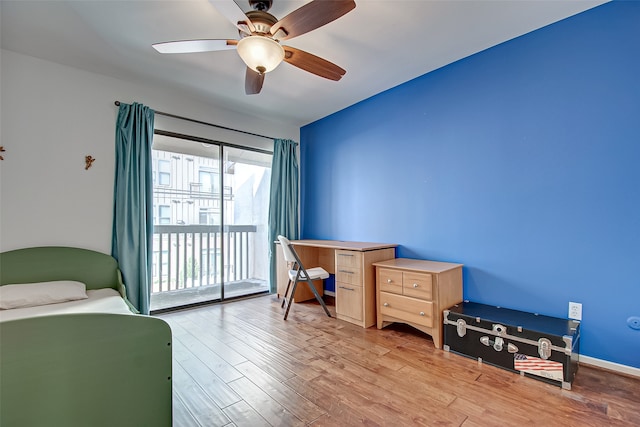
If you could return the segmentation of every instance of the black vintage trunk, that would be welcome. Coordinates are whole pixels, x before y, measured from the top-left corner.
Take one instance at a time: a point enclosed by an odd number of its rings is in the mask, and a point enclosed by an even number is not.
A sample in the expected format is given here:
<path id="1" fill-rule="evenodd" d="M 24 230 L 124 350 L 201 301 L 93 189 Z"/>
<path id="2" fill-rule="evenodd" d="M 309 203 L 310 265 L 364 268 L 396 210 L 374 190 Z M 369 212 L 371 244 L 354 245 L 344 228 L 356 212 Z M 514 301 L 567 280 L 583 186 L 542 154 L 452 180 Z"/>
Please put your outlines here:
<path id="1" fill-rule="evenodd" d="M 465 301 L 444 311 L 444 350 L 453 352 L 518 373 L 555 384 L 570 389 L 577 370 L 579 349 L 580 322 Z"/>

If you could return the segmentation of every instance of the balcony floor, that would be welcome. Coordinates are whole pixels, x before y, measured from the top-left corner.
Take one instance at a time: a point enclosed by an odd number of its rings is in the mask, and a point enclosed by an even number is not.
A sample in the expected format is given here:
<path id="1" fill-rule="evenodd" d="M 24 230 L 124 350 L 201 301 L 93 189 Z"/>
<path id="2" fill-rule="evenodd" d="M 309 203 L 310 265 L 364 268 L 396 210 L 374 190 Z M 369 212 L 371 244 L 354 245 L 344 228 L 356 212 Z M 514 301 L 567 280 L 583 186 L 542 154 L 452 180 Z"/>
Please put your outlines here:
<path id="1" fill-rule="evenodd" d="M 151 311 L 164 310 L 170 308 L 210 301 L 220 300 L 221 286 L 217 285 L 203 286 L 162 292 L 152 293 L 151 298 Z M 224 293 L 226 299 L 244 296 L 269 291 L 268 281 L 256 279 L 246 279 L 241 281 L 230 282 L 225 285 Z"/>

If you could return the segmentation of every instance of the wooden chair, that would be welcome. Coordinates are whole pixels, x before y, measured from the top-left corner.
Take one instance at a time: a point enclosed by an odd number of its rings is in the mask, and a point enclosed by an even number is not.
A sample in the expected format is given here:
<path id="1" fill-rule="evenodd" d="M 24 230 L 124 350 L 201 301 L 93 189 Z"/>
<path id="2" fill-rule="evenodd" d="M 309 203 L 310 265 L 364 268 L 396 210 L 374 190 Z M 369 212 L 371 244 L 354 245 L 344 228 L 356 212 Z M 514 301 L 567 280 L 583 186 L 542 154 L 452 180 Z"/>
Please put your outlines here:
<path id="1" fill-rule="evenodd" d="M 281 244 L 283 250 L 285 261 L 293 264 L 292 269 L 288 270 L 288 275 L 289 279 L 286 290 L 283 296 L 282 307 L 287 305 L 284 316 L 284 320 L 286 320 L 291 307 L 296 289 L 299 282 L 307 282 L 316 299 L 323 308 L 328 317 L 332 317 L 324 302 L 313 284 L 313 280 L 324 279 L 329 278 L 329 273 L 321 267 L 317 267 L 306 269 L 303 265 L 291 242 L 285 237 L 281 235 L 277 237 Z M 291 287 L 291 294 L 287 303 L 287 297 Z"/>

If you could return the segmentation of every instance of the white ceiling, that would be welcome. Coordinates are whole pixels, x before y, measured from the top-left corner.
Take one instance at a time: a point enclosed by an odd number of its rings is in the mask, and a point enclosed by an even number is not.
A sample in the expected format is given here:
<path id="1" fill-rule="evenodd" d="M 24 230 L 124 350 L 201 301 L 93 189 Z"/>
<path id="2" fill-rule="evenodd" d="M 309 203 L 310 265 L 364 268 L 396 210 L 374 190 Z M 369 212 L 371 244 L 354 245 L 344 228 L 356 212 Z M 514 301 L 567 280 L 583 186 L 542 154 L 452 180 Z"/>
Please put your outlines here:
<path id="1" fill-rule="evenodd" d="M 340 82 L 323 79 L 285 63 L 266 75 L 263 91 L 257 95 L 244 95 L 245 66 L 234 50 L 207 53 L 162 55 L 151 48 L 151 43 L 185 39 L 212 38 L 237 39 L 237 28 L 216 11 L 213 3 L 207 0 L 69 1 L 0 0 L 0 37 L 2 48 L 132 82 L 147 81 L 177 88 L 208 103 L 301 126 L 321 118 L 404 82 L 500 43 L 606 2 L 601 0 L 504 0 L 500 1 L 418 0 L 356 0 L 357 8 L 337 20 L 311 32 L 282 43 L 323 57 L 348 71 Z M 270 13 L 280 19 L 309 0 L 274 0 Z M 235 0 L 244 11 L 250 10 L 247 0 Z"/>

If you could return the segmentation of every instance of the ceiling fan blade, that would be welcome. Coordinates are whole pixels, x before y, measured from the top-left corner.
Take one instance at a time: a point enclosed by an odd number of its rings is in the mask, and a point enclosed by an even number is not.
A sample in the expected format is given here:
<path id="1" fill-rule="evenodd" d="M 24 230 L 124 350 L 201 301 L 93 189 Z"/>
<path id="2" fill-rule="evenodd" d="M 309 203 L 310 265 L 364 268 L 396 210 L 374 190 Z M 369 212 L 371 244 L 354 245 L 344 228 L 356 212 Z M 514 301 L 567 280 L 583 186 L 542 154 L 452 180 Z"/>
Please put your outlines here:
<path id="1" fill-rule="evenodd" d="M 324 59 L 304 51 L 288 46 L 283 46 L 285 53 L 284 61 L 306 71 L 325 78 L 336 81 L 340 80 L 346 71 L 340 67 Z"/>
<path id="2" fill-rule="evenodd" d="M 263 85 L 264 79 L 264 73 L 260 74 L 248 67 L 246 68 L 245 83 L 245 91 L 247 95 L 256 94 L 260 93 Z"/>
<path id="3" fill-rule="evenodd" d="M 290 13 L 272 26 L 270 32 L 280 40 L 286 40 L 306 33 L 320 27 L 333 21 L 354 9 L 356 5 L 354 0 L 313 0 Z"/>
<path id="4" fill-rule="evenodd" d="M 192 53 L 218 51 L 222 50 L 235 49 L 238 40 L 210 39 L 201 39 L 199 40 L 192 40 L 174 41 L 158 43 L 152 45 L 153 48 L 160 53 L 166 54 L 179 53 Z"/>
<path id="5" fill-rule="evenodd" d="M 251 33 L 255 31 L 255 27 L 239 6 L 232 0 L 209 0 L 219 13 L 220 13 L 241 31 L 250 35 Z"/>

